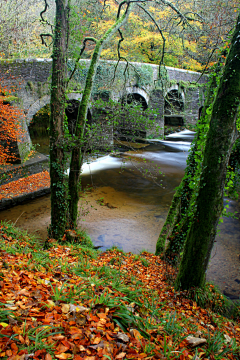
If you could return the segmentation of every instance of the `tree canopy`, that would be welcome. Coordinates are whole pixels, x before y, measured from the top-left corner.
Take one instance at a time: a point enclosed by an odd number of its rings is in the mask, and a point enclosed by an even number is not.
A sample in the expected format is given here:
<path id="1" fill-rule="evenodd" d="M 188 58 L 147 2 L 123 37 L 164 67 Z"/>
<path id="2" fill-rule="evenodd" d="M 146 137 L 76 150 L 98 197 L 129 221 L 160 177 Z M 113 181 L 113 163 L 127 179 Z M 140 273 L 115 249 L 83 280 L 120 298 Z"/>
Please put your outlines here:
<path id="1" fill-rule="evenodd" d="M 227 40 L 228 35 L 232 28 L 237 14 L 238 1 L 215 0 L 207 1 L 188 1 L 176 0 L 171 2 L 165 1 L 153 1 L 141 2 L 131 12 L 127 25 L 122 27 L 124 40 L 121 45 L 121 56 L 133 61 L 151 63 L 159 63 L 162 58 L 164 44 L 164 65 L 196 70 L 201 70 L 217 61 L 217 52 Z M 40 15 L 44 3 L 40 0 L 36 1 L 28 0 L 12 0 L 5 2 L 1 1 L 0 30 L 0 58 L 50 57 L 52 49 L 52 37 L 45 37 L 48 47 L 39 41 L 40 34 L 53 34 L 54 24 L 55 2 L 51 0 L 48 1 L 48 11 L 43 20 Z M 78 56 L 82 45 L 82 39 L 87 36 L 94 37 L 101 37 L 108 28 L 113 24 L 117 13 L 118 3 L 112 0 L 105 1 L 97 0 L 82 1 L 75 0 L 71 2 L 70 17 L 71 29 L 68 56 L 73 58 Z M 105 59 L 117 59 L 119 35 L 113 38 L 102 50 L 101 57 Z M 89 58 L 93 52 L 94 47 L 93 43 L 88 43 L 83 56 Z M 179 22 L 179 17 L 174 9 L 178 9 L 181 14 L 185 16 L 185 20 Z"/>

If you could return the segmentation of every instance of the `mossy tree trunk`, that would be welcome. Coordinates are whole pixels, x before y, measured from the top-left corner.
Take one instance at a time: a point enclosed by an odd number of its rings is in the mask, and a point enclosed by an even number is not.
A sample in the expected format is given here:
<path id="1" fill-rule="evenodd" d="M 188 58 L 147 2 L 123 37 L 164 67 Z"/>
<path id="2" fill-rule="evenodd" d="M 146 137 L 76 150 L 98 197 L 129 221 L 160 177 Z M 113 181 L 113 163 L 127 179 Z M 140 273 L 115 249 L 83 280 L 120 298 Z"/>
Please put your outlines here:
<path id="1" fill-rule="evenodd" d="M 100 56 L 103 46 L 109 41 L 113 34 L 117 32 L 121 26 L 125 23 L 127 19 L 131 9 L 131 5 L 126 2 L 127 6 L 125 10 L 123 15 L 117 19 L 115 23 L 105 34 L 100 40 L 90 39 L 96 43 L 94 51 L 88 71 L 86 82 L 81 102 L 79 108 L 77 121 L 76 125 L 75 136 L 77 138 L 80 145 L 74 148 L 72 152 L 70 167 L 69 182 L 69 207 L 70 227 L 76 227 L 77 216 L 78 214 L 79 189 L 79 181 L 83 159 L 84 138 L 84 134 L 87 117 L 87 112 L 88 108 L 95 75 L 97 67 L 97 62 Z"/>
<path id="2" fill-rule="evenodd" d="M 68 206 L 67 201 L 66 190 L 65 157 L 63 145 L 64 133 L 65 105 L 66 101 L 65 92 L 66 94 L 67 55 L 69 8 L 69 0 L 55 0 L 56 4 L 56 13 L 54 37 L 53 47 L 52 64 L 51 102 L 50 105 L 51 109 L 50 122 L 50 166 L 51 188 L 51 219 L 50 236 L 56 239 L 61 239 L 66 229 Z"/>
<path id="3" fill-rule="evenodd" d="M 199 191 L 196 202 L 196 210 L 195 215 L 188 233 L 183 255 L 178 276 L 175 285 L 177 289 L 188 289 L 192 287 L 202 287 L 205 282 L 205 275 L 214 241 L 219 218 L 222 212 L 223 206 L 223 192 L 226 176 L 227 168 L 232 147 L 237 135 L 236 124 L 236 120 L 239 115 L 240 105 L 240 15 L 239 15 L 233 36 L 231 45 L 212 110 L 209 130 L 208 132 L 202 168 Z"/>
<path id="4" fill-rule="evenodd" d="M 156 255 L 164 254 L 165 259 L 174 265 L 178 260 L 186 239 L 186 235 L 192 218 L 194 214 L 194 209 L 195 205 L 197 184 L 200 180 L 200 175 L 202 170 L 201 165 L 204 149 L 206 136 L 208 131 L 210 118 L 211 107 L 214 100 L 217 84 L 217 76 L 222 70 L 222 57 L 216 67 L 214 76 L 212 76 L 208 86 L 208 90 L 204 106 L 201 117 L 197 125 L 197 132 L 187 160 L 187 166 L 185 170 L 185 175 L 175 193 L 168 214 L 167 218 L 159 236 L 156 247 Z"/>

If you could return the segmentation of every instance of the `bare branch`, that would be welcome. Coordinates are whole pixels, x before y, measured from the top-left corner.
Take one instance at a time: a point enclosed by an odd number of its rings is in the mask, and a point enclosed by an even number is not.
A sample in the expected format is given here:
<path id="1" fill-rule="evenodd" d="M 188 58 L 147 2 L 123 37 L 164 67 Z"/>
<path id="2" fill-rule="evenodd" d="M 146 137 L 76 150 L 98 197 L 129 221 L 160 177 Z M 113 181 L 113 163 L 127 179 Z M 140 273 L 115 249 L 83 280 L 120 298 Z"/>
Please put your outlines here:
<path id="1" fill-rule="evenodd" d="M 166 40 L 161 29 L 154 18 L 149 12 L 148 10 L 147 10 L 142 6 L 138 4 L 138 7 L 142 9 L 150 18 L 153 22 L 157 28 L 162 38 L 163 42 L 162 50 L 162 54 L 161 59 L 159 65 L 159 79 L 160 77 L 161 65 L 164 64 L 165 45 L 166 41 Z"/>
<path id="2" fill-rule="evenodd" d="M 191 14 L 198 17 L 199 19 L 196 21 L 203 22 L 201 23 L 205 22 L 205 19 L 199 14 L 195 12 L 190 11 L 186 13 L 185 12 L 185 17 L 190 21 L 195 21 L 195 19 L 192 18 L 187 16 L 187 14 Z"/>
<path id="3" fill-rule="evenodd" d="M 82 55 L 85 50 L 87 41 L 91 41 L 95 43 L 97 42 L 97 39 L 96 39 L 92 37 L 86 37 L 83 41 L 83 45 L 81 49 L 80 53 L 77 59 L 76 59 L 74 68 L 69 77 L 67 81 L 67 86 L 69 82 L 72 78 L 77 69 L 79 61 L 80 61 Z"/>
<path id="4" fill-rule="evenodd" d="M 130 4 L 135 3 L 142 3 L 151 2 L 154 0 L 126 0 L 122 1 L 119 5 L 117 16 L 117 20 L 119 18 L 122 6 L 125 4 L 127 4 L 127 10 L 126 8 L 125 12 L 127 11 Z"/>
<path id="5" fill-rule="evenodd" d="M 49 44 L 46 43 L 45 38 L 46 37 L 51 37 L 53 40 L 53 38 L 52 34 L 40 34 L 41 39 L 42 41 L 42 45 L 45 45 L 47 47 L 51 46 L 52 42 Z"/>
<path id="6" fill-rule="evenodd" d="M 167 0 L 156 0 L 156 3 L 160 4 L 158 3 L 160 2 L 169 7 L 175 12 L 177 13 L 180 18 L 180 21 L 178 25 L 182 22 L 184 24 L 182 25 L 187 24 L 191 29 L 192 27 L 187 18 L 177 7 Z"/>
<path id="7" fill-rule="evenodd" d="M 47 10 L 49 7 L 48 2 L 47 4 L 47 0 L 44 0 L 45 4 L 45 6 L 44 10 L 40 12 L 41 21 L 44 23 L 47 21 L 43 18 L 43 15 Z"/>
<path id="8" fill-rule="evenodd" d="M 40 12 L 40 16 L 42 24 L 48 25 L 52 28 L 51 29 L 53 33 L 53 26 L 52 24 L 47 21 L 49 20 L 44 19 L 43 14 L 48 11 L 46 10 L 49 8 L 49 4 L 48 4 L 47 0 L 44 0 L 45 6 L 44 10 Z"/>
<path id="9" fill-rule="evenodd" d="M 206 64 L 203 70 L 202 71 L 200 76 L 196 82 L 197 83 L 199 82 L 201 78 L 204 74 L 212 57 L 214 53 L 218 48 L 217 43 L 216 45 L 209 56 Z M 227 53 L 226 49 L 224 49 L 221 54 L 225 56 L 227 55 Z"/>

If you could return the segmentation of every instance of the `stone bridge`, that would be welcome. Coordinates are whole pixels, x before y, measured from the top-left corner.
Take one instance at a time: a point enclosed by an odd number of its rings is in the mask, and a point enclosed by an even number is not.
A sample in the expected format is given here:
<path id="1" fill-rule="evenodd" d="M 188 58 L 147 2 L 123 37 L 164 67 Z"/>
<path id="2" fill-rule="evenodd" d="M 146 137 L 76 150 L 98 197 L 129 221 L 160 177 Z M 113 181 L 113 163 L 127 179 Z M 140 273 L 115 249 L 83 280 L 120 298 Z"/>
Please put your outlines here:
<path id="1" fill-rule="evenodd" d="M 168 67 L 161 69 L 160 73 L 161 75 L 159 81 L 159 66 L 151 64 L 129 63 L 126 68 L 126 63 L 120 62 L 116 70 L 116 61 L 99 60 L 98 66 L 92 93 L 92 104 L 90 112 L 94 114 L 94 100 L 100 98 L 106 101 L 112 99 L 116 101 L 120 101 L 124 98 L 131 96 L 134 100 L 139 101 L 144 109 L 150 108 L 155 110 L 154 121 L 160 127 L 162 136 L 164 133 L 164 126 L 182 126 L 191 124 L 194 125 L 198 119 L 204 100 L 204 84 L 208 81 L 206 76 L 200 77 L 199 73 L 191 71 Z M 30 59 L 26 60 L 1 60 L 0 65 L 1 79 L 9 87 L 14 87 L 16 99 L 14 103 L 22 108 L 26 116 L 23 125 L 25 132 L 25 136 L 21 141 L 26 145 L 31 143 L 28 127 L 36 113 L 46 105 L 50 103 L 50 92 L 51 70 L 52 63 L 51 59 Z M 87 71 L 90 61 L 88 60 L 81 60 L 78 69 L 74 75 L 69 85 L 68 92 L 68 103 L 79 101 L 81 96 L 86 77 Z M 25 146 L 18 144 L 20 155 L 23 157 Z M 73 68 L 73 64 L 70 60 L 68 63 L 69 73 Z"/>

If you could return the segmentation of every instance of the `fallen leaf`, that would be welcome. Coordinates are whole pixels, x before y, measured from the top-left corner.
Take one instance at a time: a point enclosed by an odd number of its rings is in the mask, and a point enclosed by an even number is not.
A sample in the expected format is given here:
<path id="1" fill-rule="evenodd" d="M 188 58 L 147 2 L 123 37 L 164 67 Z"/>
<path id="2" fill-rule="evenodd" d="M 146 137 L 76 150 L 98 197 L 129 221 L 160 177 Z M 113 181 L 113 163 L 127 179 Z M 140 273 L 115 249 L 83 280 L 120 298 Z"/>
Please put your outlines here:
<path id="1" fill-rule="evenodd" d="M 130 331 L 129 331 L 132 336 L 137 340 L 140 340 L 142 337 L 139 331 L 135 329 L 130 329 Z"/>
<path id="2" fill-rule="evenodd" d="M 7 328 L 8 324 L 3 322 L 1 322 L 0 325 L 5 328 L 6 326 Z"/>
<path id="3" fill-rule="evenodd" d="M 101 319 L 106 319 L 107 315 L 106 313 L 98 313 L 97 316 Z"/>
<path id="4" fill-rule="evenodd" d="M 54 307 L 55 305 L 55 304 L 51 299 L 50 301 L 48 298 L 47 303 L 50 307 Z"/>
<path id="5" fill-rule="evenodd" d="M 117 338 L 123 341 L 124 342 L 129 342 L 129 338 L 126 334 L 119 332 L 117 334 Z"/>
<path id="6" fill-rule="evenodd" d="M 79 313 L 84 312 L 89 310 L 89 308 L 83 306 L 77 305 L 77 306 L 73 304 L 70 304 L 70 309 L 69 311 L 74 313 L 76 312 L 78 312 L 76 313 L 81 312 Z"/>
<path id="7" fill-rule="evenodd" d="M 231 343 L 231 337 L 229 335 L 225 334 L 224 333 L 225 343 Z"/>
<path id="8" fill-rule="evenodd" d="M 116 356 L 115 359 L 123 359 L 125 357 L 126 353 L 124 352 L 122 352 Z"/>
<path id="9" fill-rule="evenodd" d="M 62 304 L 62 312 L 65 314 L 69 313 L 70 307 L 70 305 L 68 304 Z"/>
<path id="10" fill-rule="evenodd" d="M 190 346 L 195 347 L 199 345 L 204 344 L 208 341 L 207 340 L 202 338 L 197 338 L 192 336 L 188 336 L 186 339 L 186 340 Z"/>
<path id="11" fill-rule="evenodd" d="M 65 360 L 71 357 L 72 357 L 72 355 L 67 353 L 62 353 L 54 356 L 57 358 L 63 360 Z"/>
<path id="12" fill-rule="evenodd" d="M 99 337 L 95 337 L 92 342 L 93 345 L 98 344 L 101 342 L 101 338 Z"/>

